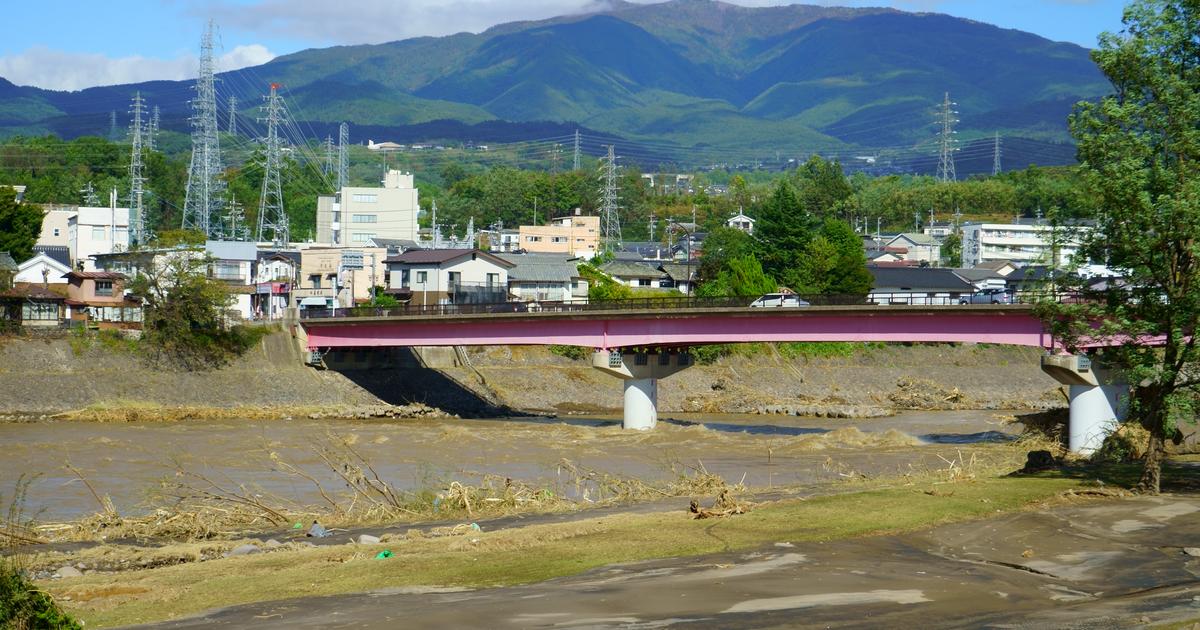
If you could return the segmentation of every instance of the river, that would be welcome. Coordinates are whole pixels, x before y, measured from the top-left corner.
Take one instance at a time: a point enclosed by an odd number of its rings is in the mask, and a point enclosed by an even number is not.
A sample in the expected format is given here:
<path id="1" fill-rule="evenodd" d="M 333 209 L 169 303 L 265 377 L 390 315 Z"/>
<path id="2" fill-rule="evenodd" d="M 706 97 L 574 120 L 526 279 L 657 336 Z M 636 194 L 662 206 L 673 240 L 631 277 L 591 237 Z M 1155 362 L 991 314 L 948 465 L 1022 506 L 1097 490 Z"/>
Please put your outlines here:
<path id="1" fill-rule="evenodd" d="M 386 481 L 403 490 L 437 489 L 454 480 L 475 484 L 486 473 L 552 488 L 568 496 L 577 488 L 558 466 L 563 459 L 585 468 L 652 481 L 668 481 L 685 465 L 697 467 L 758 489 L 823 484 L 850 477 L 942 468 L 962 451 L 1012 439 L 1021 425 L 1002 422 L 1011 413 L 991 411 L 902 412 L 895 417 L 864 420 L 825 419 L 782 416 L 673 414 L 651 432 L 623 431 L 618 418 L 593 416 L 552 419 L 521 419 L 202 421 L 115 424 L 49 421 L 0 423 L 4 457 L 0 459 L 0 490 L 6 503 L 11 497 L 15 480 L 22 475 L 33 476 L 23 509 L 43 521 L 66 520 L 94 513 L 100 508 L 92 492 L 67 469 L 67 463 L 79 470 L 98 493 L 109 495 L 120 513 L 134 515 L 146 512 L 161 481 L 175 478 L 179 469 L 203 474 L 219 482 L 306 503 L 320 500 L 311 483 L 272 464 L 272 453 L 336 490 L 341 483 L 316 452 L 341 440 L 363 455 Z"/>

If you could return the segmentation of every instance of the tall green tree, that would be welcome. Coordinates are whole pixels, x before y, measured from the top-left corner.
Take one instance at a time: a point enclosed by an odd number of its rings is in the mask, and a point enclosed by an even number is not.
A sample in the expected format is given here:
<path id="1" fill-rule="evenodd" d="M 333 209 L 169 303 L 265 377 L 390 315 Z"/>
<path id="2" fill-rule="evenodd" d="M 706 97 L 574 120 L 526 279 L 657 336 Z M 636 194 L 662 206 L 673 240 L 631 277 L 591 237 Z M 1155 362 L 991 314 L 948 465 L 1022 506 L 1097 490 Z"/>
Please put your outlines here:
<path id="1" fill-rule="evenodd" d="M 841 216 L 846 203 L 853 195 L 854 191 L 839 162 L 826 160 L 814 155 L 795 171 L 794 180 L 801 204 L 810 215 L 823 218 L 831 216 Z"/>
<path id="2" fill-rule="evenodd" d="M 1125 9 L 1122 34 L 1104 33 L 1092 57 L 1116 91 L 1098 102 L 1079 102 L 1070 121 L 1086 183 L 1096 194 L 1095 229 L 1081 234 L 1084 253 L 1126 273 L 1129 290 L 1110 290 L 1086 304 L 1044 306 L 1044 310 L 1060 339 L 1074 351 L 1086 340 L 1105 339 L 1116 346 L 1104 356 L 1110 365 L 1123 369 L 1133 385 L 1130 414 L 1151 434 L 1139 487 L 1150 494 L 1159 492 L 1165 440 L 1179 436 L 1179 422 L 1195 420 L 1194 390 L 1200 382 L 1197 368 L 1197 325 L 1200 321 L 1200 36 L 1200 4 L 1192 0 L 1136 0 Z M 1161 348 L 1142 345 L 1148 338 L 1161 340 Z"/>
<path id="3" fill-rule="evenodd" d="M 831 269 L 827 275 L 825 292 L 832 294 L 864 296 L 872 289 L 873 278 L 866 266 L 866 257 L 862 239 L 848 223 L 839 219 L 827 218 L 822 226 L 820 235 L 830 243 L 834 252 L 834 261 Z"/>
<path id="4" fill-rule="evenodd" d="M 802 283 L 799 267 L 803 251 L 811 238 L 815 219 L 801 204 L 794 188 L 787 180 L 778 183 L 772 194 L 761 207 L 755 235 L 758 245 L 758 256 L 766 272 L 789 288 Z"/>
<path id="5" fill-rule="evenodd" d="M 39 236 L 44 215 L 42 208 L 36 204 L 20 203 L 16 202 L 16 190 L 10 187 L 0 187 L 0 251 L 7 251 L 19 263 L 33 257 L 33 248 Z"/>
<path id="6" fill-rule="evenodd" d="M 701 286 L 697 294 L 701 297 L 718 297 L 727 296 L 755 297 L 777 291 L 777 284 L 765 273 L 758 259 L 751 255 L 743 255 L 727 259 L 715 280 L 708 282 Z"/>
<path id="7" fill-rule="evenodd" d="M 941 245 L 941 256 L 945 265 L 949 267 L 956 268 L 962 266 L 962 240 L 958 231 L 954 231 L 944 239 Z"/>
<path id="8" fill-rule="evenodd" d="M 755 246 L 753 239 L 749 234 L 740 230 L 723 226 L 710 231 L 704 240 L 697 273 L 697 281 L 702 284 L 715 279 L 731 259 L 754 254 Z"/>

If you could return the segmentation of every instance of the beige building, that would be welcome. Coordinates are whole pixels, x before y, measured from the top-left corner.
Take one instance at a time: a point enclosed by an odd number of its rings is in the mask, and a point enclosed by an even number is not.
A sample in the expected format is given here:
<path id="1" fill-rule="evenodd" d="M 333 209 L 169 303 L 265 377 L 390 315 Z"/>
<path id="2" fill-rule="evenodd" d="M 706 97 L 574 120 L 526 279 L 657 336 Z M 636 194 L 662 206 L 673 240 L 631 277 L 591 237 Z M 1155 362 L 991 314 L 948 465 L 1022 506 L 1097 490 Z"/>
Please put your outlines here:
<path id="1" fill-rule="evenodd" d="M 54 247 L 70 247 L 70 241 L 68 227 L 70 218 L 75 217 L 78 208 L 71 206 L 58 206 L 44 205 L 45 213 L 42 224 L 42 230 L 35 245 Z"/>
<path id="2" fill-rule="evenodd" d="M 519 235 L 519 248 L 531 253 L 545 253 L 566 254 L 574 257 L 591 258 L 599 251 L 600 235 L 600 218 L 596 216 L 582 216 L 577 208 L 575 216 L 555 218 L 546 226 L 520 226 L 518 231 Z"/>
<path id="3" fill-rule="evenodd" d="M 381 188 L 346 187 L 334 195 L 318 196 L 317 211 L 317 243 L 345 247 L 357 247 L 368 245 L 374 238 L 418 241 L 419 199 L 412 174 L 388 169 Z"/>
<path id="4" fill-rule="evenodd" d="M 355 302 L 362 302 L 371 299 L 371 286 L 385 286 L 387 282 L 387 272 L 385 262 L 388 253 L 385 248 L 364 247 L 346 248 L 311 247 L 300 251 L 300 269 L 296 294 L 299 306 L 322 307 L 317 301 L 324 301 L 324 307 L 335 306 L 331 301 L 336 299 L 336 307 L 349 307 Z M 346 269 L 346 264 L 352 264 L 355 258 L 361 259 L 362 269 Z"/>

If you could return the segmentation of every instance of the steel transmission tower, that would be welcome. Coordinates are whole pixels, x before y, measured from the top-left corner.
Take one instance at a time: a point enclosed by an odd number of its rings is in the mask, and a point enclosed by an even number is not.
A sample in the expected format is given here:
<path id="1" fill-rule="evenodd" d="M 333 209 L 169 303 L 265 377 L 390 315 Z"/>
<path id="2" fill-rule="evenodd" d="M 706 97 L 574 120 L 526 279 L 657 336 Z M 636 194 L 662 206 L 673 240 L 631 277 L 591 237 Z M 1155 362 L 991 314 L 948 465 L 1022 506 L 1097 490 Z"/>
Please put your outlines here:
<path id="1" fill-rule="evenodd" d="M 601 201 L 601 230 L 604 241 L 604 251 L 610 252 L 621 243 L 621 231 L 618 211 L 616 158 L 613 145 L 609 145 L 606 157 L 602 159 L 600 178 L 603 182 Z"/>
<path id="2" fill-rule="evenodd" d="M 89 180 L 85 187 L 79 191 L 83 198 L 83 205 L 86 207 L 98 207 L 99 201 L 94 189 L 93 182 Z"/>
<path id="3" fill-rule="evenodd" d="M 955 104 L 950 100 L 948 92 L 946 92 L 938 114 L 939 136 L 939 161 L 937 177 L 941 183 L 956 181 L 954 154 L 957 150 L 953 127 L 958 121 L 956 117 L 957 111 L 953 109 Z"/>
<path id="4" fill-rule="evenodd" d="M 992 175 L 994 176 L 999 174 L 1002 170 L 1001 161 L 1001 142 L 999 133 L 997 131 L 994 136 L 993 160 Z"/>
<path id="5" fill-rule="evenodd" d="M 327 177 L 332 174 L 334 168 L 335 154 L 335 150 L 332 137 L 328 135 L 324 143 L 324 160 L 321 167 L 322 174 Z"/>
<path id="6" fill-rule="evenodd" d="M 270 94 L 266 97 L 265 118 L 258 120 L 267 124 L 267 135 L 263 142 L 264 150 L 264 176 L 260 195 L 256 241 L 263 242 L 269 237 L 276 247 L 285 247 L 289 241 L 289 223 L 283 204 L 280 173 L 282 157 L 281 143 L 278 133 L 278 126 L 283 123 L 285 113 L 277 89 L 280 85 L 272 82 Z"/>
<path id="7" fill-rule="evenodd" d="M 143 174 L 143 153 L 144 145 L 143 136 L 146 128 L 143 116 L 145 109 L 145 105 L 139 91 L 133 96 L 131 109 L 132 119 L 130 128 L 131 150 L 131 159 L 129 169 L 130 176 L 129 217 L 129 238 L 131 244 L 144 243 L 148 241 L 146 230 L 146 221 L 143 202 L 143 188 L 145 181 Z"/>
<path id="8" fill-rule="evenodd" d="M 222 170 L 219 142 L 215 86 L 215 63 L 213 57 L 213 24 L 211 19 L 204 33 L 201 44 L 200 70 L 195 88 L 196 92 L 192 105 L 192 151 L 183 211 L 182 228 L 202 232 L 208 236 L 219 238 L 221 230 L 219 219 L 225 185 L 220 177 Z"/>
<path id="9" fill-rule="evenodd" d="M 156 141 L 160 123 L 160 109 L 157 105 L 152 108 L 152 114 L 149 123 L 145 141 L 146 149 L 152 151 L 156 149 Z"/>
<path id="10" fill-rule="evenodd" d="M 237 101 L 237 97 L 232 95 L 229 98 L 228 130 L 226 131 L 231 135 L 236 136 L 236 123 Z"/>
<path id="11" fill-rule="evenodd" d="M 339 192 L 344 188 L 348 186 L 348 172 L 349 168 L 348 153 L 348 124 L 344 122 L 339 125 L 338 150 L 337 183 L 337 190 L 334 192 Z"/>
<path id="12" fill-rule="evenodd" d="M 580 134 L 577 128 L 574 135 L 574 151 L 573 170 L 578 171 L 580 168 Z"/>

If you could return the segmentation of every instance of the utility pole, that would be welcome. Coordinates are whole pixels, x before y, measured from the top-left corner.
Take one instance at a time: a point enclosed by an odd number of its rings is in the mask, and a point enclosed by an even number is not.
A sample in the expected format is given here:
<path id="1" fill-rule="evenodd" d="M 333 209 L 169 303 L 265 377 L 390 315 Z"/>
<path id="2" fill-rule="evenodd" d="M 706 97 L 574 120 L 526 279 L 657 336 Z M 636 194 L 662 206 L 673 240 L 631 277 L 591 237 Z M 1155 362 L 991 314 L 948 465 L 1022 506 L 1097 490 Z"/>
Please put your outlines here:
<path id="1" fill-rule="evenodd" d="M 117 116 L 115 110 L 110 110 L 110 127 L 108 136 L 111 141 L 116 141 L 118 137 L 117 132 Z"/>
<path id="2" fill-rule="evenodd" d="M 153 107 L 146 138 L 145 145 L 148 150 L 152 151 L 156 149 L 156 139 L 159 131 L 160 119 L 160 109 L 157 105 Z"/>
<path id="3" fill-rule="evenodd" d="M 260 196 L 256 241 L 263 242 L 270 233 L 270 239 L 277 248 L 286 247 L 289 241 L 289 221 L 284 208 L 281 187 L 281 143 L 277 129 L 284 119 L 285 112 L 277 91 L 279 84 L 273 82 L 270 87 L 270 94 L 266 97 L 265 118 L 258 120 L 267 124 L 267 136 L 264 140 L 264 175 Z"/>
<path id="4" fill-rule="evenodd" d="M 954 154 L 957 150 L 953 127 L 959 120 L 955 117 L 958 112 L 952 108 L 957 105 L 950 100 L 949 93 L 946 92 L 938 115 L 939 135 L 939 161 L 937 177 L 940 182 L 944 183 L 956 181 Z"/>
<path id="5" fill-rule="evenodd" d="M 337 192 L 339 192 L 348 185 L 348 170 L 349 166 L 348 159 L 348 123 L 342 122 L 339 126 L 338 153 L 337 182 Z"/>
<path id="6" fill-rule="evenodd" d="M 138 90 L 133 98 L 131 107 L 132 119 L 130 129 L 131 151 L 131 157 L 129 169 L 130 187 L 129 212 L 129 235 L 130 243 L 144 243 L 149 240 L 146 236 L 146 224 L 143 201 L 143 188 L 145 181 L 143 174 L 143 133 L 145 129 L 143 119 L 145 108 L 144 102 Z"/>
<path id="7" fill-rule="evenodd" d="M 237 202 L 235 195 L 232 195 L 228 206 L 227 220 L 229 224 L 229 235 L 232 240 L 244 241 L 249 239 L 248 230 L 244 223 L 245 216 L 243 206 Z"/>
<path id="8" fill-rule="evenodd" d="M 992 175 L 995 176 L 999 174 L 1002 170 L 1001 161 L 1001 142 L 999 133 L 997 131 L 994 136 L 993 159 Z"/>
<path id="9" fill-rule="evenodd" d="M 652 210 L 650 217 L 648 226 L 649 230 L 649 238 L 650 242 L 654 242 L 654 234 L 656 226 L 657 220 L 656 214 Z"/>
<path id="10" fill-rule="evenodd" d="M 920 229 L 920 215 L 919 211 L 914 211 L 914 231 L 919 233 Z"/>
<path id="11" fill-rule="evenodd" d="M 196 93 L 192 103 L 192 151 L 183 211 L 182 228 L 196 230 L 208 236 L 220 236 L 220 221 L 215 219 L 219 217 L 225 185 L 220 176 L 222 172 L 218 132 L 213 49 L 214 24 L 210 19 L 202 38 L 201 47 L 200 72 L 195 87 Z"/>
<path id="12" fill-rule="evenodd" d="M 617 176 L 615 149 L 613 145 L 608 145 L 606 157 L 602 159 L 600 178 L 603 182 L 601 202 L 601 227 L 602 237 L 605 241 L 604 250 L 611 253 L 619 244 L 622 239 L 618 211 L 617 184 L 616 180 Z"/>
<path id="13" fill-rule="evenodd" d="M 232 94 L 229 98 L 228 131 L 229 135 L 237 136 L 236 127 L 237 97 Z"/>
<path id="14" fill-rule="evenodd" d="M 578 129 L 576 129 L 574 135 L 574 145 L 573 166 L 573 170 L 578 171 L 580 168 L 580 134 Z"/>

